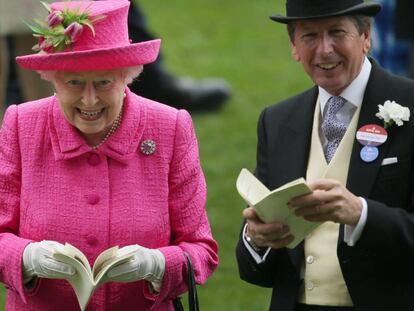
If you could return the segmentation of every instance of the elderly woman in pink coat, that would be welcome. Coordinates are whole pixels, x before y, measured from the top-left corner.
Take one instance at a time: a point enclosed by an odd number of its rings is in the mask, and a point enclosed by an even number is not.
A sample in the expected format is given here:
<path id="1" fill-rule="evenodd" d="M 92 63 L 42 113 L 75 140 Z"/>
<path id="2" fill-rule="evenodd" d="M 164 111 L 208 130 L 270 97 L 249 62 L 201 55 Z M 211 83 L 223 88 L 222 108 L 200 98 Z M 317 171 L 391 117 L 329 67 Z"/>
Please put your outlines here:
<path id="1" fill-rule="evenodd" d="M 80 250 L 92 266 L 99 254 L 111 247 L 111 258 L 122 259 L 105 273 L 104 280 L 81 307 L 90 310 L 173 310 L 172 300 L 187 291 L 187 271 L 186 256 L 191 257 L 197 283 L 204 283 L 218 265 L 217 245 L 212 236 L 205 209 L 206 187 L 199 160 L 197 142 L 189 113 L 138 96 L 130 92 L 127 86 L 142 70 L 142 66 L 155 60 L 161 41 L 155 40 L 134 44 L 129 41 L 127 29 L 127 14 L 129 2 L 125 0 L 106 0 L 95 2 L 81 1 L 54 3 L 50 5 L 48 19 L 43 26 L 31 26 L 39 40 L 39 53 L 16 58 L 20 66 L 37 71 L 54 86 L 56 92 L 54 96 L 16 106 L 10 106 L 5 115 L 0 133 L 0 281 L 8 288 L 6 310 L 79 310 L 77 295 L 72 287 L 81 270 L 75 265 L 59 256 L 70 244 Z"/>

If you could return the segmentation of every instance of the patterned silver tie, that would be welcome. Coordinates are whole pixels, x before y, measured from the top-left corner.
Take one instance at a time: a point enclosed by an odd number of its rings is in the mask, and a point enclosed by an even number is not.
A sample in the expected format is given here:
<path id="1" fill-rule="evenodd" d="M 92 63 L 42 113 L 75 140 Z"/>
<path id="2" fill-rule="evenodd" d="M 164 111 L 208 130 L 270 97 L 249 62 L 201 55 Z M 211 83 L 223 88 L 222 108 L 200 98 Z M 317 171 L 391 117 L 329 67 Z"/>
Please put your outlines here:
<path id="1" fill-rule="evenodd" d="M 336 114 L 343 106 L 346 101 L 343 97 L 337 96 L 332 96 L 327 103 L 327 107 L 321 127 L 322 130 L 325 136 L 328 141 L 325 151 L 325 157 L 328 164 L 334 155 L 337 148 L 346 131 L 347 125 L 337 119 Z"/>

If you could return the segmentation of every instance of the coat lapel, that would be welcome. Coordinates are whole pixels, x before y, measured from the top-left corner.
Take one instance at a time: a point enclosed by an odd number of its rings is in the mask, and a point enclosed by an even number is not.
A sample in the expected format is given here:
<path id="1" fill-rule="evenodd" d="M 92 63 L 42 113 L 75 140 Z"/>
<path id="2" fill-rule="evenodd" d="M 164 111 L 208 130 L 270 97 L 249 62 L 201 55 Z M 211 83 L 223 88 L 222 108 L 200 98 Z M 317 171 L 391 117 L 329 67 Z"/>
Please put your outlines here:
<path id="1" fill-rule="evenodd" d="M 126 91 L 126 95 L 124 105 L 124 112 L 123 119 L 119 128 L 111 137 L 106 144 L 102 145 L 101 150 L 104 154 L 120 162 L 124 162 L 132 158 L 136 153 L 146 126 L 147 120 L 147 109 L 146 99 L 140 97 L 133 93 L 127 88 Z"/>
<path id="2" fill-rule="evenodd" d="M 297 178 L 306 176 L 306 170 L 309 153 L 313 117 L 318 91 L 317 87 L 315 87 L 300 96 L 297 100 L 299 102 L 298 107 L 289 117 L 289 122 L 279 124 L 277 134 L 274 142 L 270 142 L 271 145 L 275 146 L 275 150 L 269 154 L 274 155 L 274 161 L 276 168 L 271 179 L 275 182 L 272 186 L 277 187 L 285 183 Z"/>
<path id="3" fill-rule="evenodd" d="M 318 92 L 317 87 L 314 87 L 297 98 L 297 109 L 293 112 L 289 118 L 289 122 L 279 124 L 278 133 L 275 137 L 275 142 L 270 143 L 278 148 L 274 152 L 275 162 L 277 169 L 272 179 L 276 181 L 275 187 L 297 178 L 306 176 L 306 172 L 311 140 L 313 118 Z M 295 248 L 287 251 L 295 268 L 299 274 L 303 257 L 303 241 Z"/>
<path id="4" fill-rule="evenodd" d="M 378 146 L 379 152 L 378 158 L 372 162 L 368 163 L 364 162 L 360 156 L 360 152 L 363 146 L 355 139 L 352 152 L 348 175 L 347 188 L 353 193 L 358 196 L 369 197 L 374 184 L 382 162 L 388 148 L 389 144 L 393 137 L 394 127 L 387 129 L 388 134 L 388 138 L 386 142 L 380 146 Z M 388 99 L 392 99 L 392 93 L 387 82 L 390 76 L 375 63 L 372 61 L 372 69 L 365 93 L 358 122 L 357 130 L 364 125 L 375 124 L 383 126 L 383 121 L 376 117 L 378 110 L 378 105 L 383 103 Z"/>

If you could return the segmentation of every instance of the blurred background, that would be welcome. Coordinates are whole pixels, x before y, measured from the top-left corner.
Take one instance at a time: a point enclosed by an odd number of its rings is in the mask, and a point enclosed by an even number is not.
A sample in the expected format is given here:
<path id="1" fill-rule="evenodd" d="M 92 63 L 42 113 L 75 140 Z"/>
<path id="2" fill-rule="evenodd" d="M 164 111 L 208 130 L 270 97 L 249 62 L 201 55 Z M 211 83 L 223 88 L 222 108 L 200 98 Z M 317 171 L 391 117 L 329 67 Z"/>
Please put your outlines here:
<path id="1" fill-rule="evenodd" d="M 268 17 L 273 13 L 285 13 L 284 0 L 210 0 L 206 1 L 198 0 L 140 0 L 140 4 L 145 12 L 149 26 L 153 32 L 161 38 L 165 64 L 170 71 L 180 76 L 190 76 L 194 78 L 217 77 L 224 78 L 231 85 L 233 97 L 218 110 L 192 114 L 198 138 L 202 163 L 208 186 L 207 210 L 214 235 L 219 244 L 220 265 L 218 269 L 205 285 L 198 287 L 202 310 L 268 310 L 270 290 L 246 284 L 239 279 L 235 258 L 235 248 L 242 219 L 241 212 L 245 205 L 235 189 L 235 181 L 242 167 L 255 170 L 256 124 L 260 111 L 266 106 L 288 97 L 310 86 L 312 82 L 306 78 L 299 64 L 292 60 L 285 26 L 272 22 Z M 0 310 L 4 310 L 5 291 L 1 286 L 0 293 Z"/>

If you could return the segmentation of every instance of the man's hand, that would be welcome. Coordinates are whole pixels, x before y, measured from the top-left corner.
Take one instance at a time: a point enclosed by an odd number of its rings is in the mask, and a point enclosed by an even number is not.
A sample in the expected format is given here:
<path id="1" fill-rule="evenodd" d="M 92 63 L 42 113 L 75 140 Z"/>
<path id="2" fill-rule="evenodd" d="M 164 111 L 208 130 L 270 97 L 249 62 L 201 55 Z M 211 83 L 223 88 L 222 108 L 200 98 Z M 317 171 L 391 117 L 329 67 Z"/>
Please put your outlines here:
<path id="1" fill-rule="evenodd" d="M 295 214 L 299 216 L 303 216 L 306 220 L 319 222 L 328 221 L 356 226 L 360 218 L 362 207 L 361 199 L 356 196 L 348 190 L 338 181 L 329 179 L 320 179 L 308 184 L 313 193 L 291 199 L 290 205 L 295 209 Z"/>
<path id="2" fill-rule="evenodd" d="M 247 236 L 251 238 L 255 245 L 262 247 L 269 247 L 277 249 L 284 247 L 293 241 L 293 236 L 290 234 L 289 229 L 286 225 L 280 222 L 264 223 L 259 219 L 253 207 L 248 207 L 243 211 L 243 215 L 246 220 L 247 226 Z"/>

